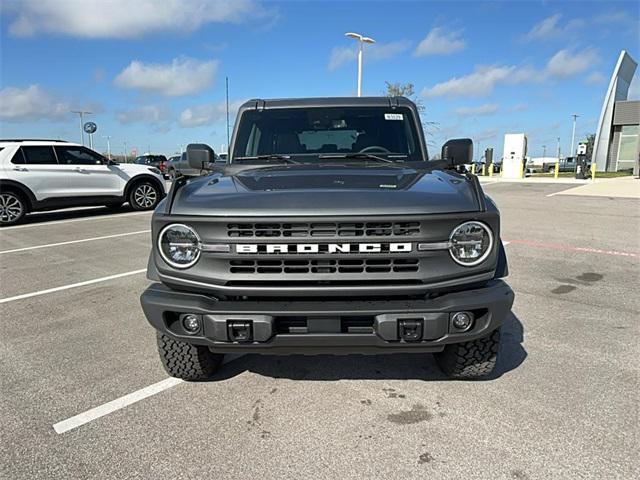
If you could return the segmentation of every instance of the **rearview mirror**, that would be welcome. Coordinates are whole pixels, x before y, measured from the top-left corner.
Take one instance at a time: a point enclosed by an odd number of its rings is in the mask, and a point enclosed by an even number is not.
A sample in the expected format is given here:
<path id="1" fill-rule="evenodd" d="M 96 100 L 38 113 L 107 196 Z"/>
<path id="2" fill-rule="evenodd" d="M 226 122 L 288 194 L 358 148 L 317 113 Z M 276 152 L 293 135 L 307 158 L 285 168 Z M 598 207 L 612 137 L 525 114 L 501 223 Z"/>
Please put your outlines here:
<path id="1" fill-rule="evenodd" d="M 473 158 L 473 140 L 466 138 L 468 139 L 455 139 L 449 140 L 442 146 L 441 158 L 449 163 L 450 166 L 455 167 L 457 166 L 471 163 Z"/>
<path id="2" fill-rule="evenodd" d="M 200 170 L 210 170 L 211 166 L 210 164 L 214 162 L 215 154 L 213 149 L 209 146 L 205 144 L 188 144 L 186 151 L 186 158 L 190 168 Z"/>

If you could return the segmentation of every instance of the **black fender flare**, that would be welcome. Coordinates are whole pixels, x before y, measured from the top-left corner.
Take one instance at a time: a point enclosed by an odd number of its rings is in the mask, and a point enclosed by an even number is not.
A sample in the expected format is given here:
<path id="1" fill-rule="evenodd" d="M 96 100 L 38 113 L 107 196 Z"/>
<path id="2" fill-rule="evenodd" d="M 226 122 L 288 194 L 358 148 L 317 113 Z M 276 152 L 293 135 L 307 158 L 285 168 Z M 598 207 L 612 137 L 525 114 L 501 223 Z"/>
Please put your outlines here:
<path id="1" fill-rule="evenodd" d="M 0 179 L 0 191 L 7 189 L 13 189 L 18 191 L 24 195 L 27 200 L 28 204 L 27 206 L 29 210 L 32 210 L 37 203 L 38 203 L 36 198 L 32 191 L 26 186 L 19 182 L 13 180 L 7 179 Z"/>
<path id="2" fill-rule="evenodd" d="M 166 195 L 166 191 L 165 187 L 156 177 L 149 175 L 144 174 L 140 174 L 131 178 L 125 187 L 123 197 L 127 202 L 132 188 L 136 185 L 142 181 L 150 181 L 158 187 L 161 194 L 161 200 Z"/>
<path id="3" fill-rule="evenodd" d="M 503 243 L 500 241 L 499 245 L 498 258 L 497 264 L 495 272 L 494 279 L 502 278 L 508 276 L 509 273 L 508 268 L 508 264 L 506 254 Z"/>

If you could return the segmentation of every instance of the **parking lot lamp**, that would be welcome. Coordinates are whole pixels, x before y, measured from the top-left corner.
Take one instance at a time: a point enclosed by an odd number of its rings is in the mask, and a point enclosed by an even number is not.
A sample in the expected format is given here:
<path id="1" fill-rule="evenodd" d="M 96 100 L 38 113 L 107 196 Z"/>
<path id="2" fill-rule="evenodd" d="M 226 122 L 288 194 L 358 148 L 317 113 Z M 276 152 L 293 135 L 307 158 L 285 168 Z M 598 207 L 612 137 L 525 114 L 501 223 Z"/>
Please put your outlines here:
<path id="1" fill-rule="evenodd" d="M 358 41 L 358 75 L 357 92 L 357 96 L 360 97 L 362 92 L 362 65 L 363 47 L 364 43 L 372 44 L 376 41 L 369 37 L 364 37 L 363 35 L 351 32 L 349 32 L 344 35 L 346 36 L 355 39 Z"/>
<path id="2" fill-rule="evenodd" d="M 108 159 L 111 160 L 111 156 L 110 141 L 111 136 L 103 136 L 107 141 L 107 145 Z"/>
<path id="3" fill-rule="evenodd" d="M 571 145 L 570 149 L 569 156 L 574 156 L 575 152 L 575 146 L 574 144 L 575 140 L 576 120 L 579 116 L 578 114 L 572 114 L 573 119 L 573 123 L 572 136 Z"/>

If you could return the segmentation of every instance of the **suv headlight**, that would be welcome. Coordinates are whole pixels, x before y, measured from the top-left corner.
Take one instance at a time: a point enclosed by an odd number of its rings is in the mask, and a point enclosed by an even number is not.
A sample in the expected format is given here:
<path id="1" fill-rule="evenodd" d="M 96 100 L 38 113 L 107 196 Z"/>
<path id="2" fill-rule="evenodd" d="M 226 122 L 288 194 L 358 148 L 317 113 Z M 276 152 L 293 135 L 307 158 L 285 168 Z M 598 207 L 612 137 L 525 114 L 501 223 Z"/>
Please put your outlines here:
<path id="1" fill-rule="evenodd" d="M 457 226 L 450 235 L 450 254 L 454 261 L 463 266 L 473 266 L 477 265 L 486 259 L 490 253 L 493 245 L 493 235 L 489 227 L 481 222 L 474 221 L 470 221 Z"/>
<path id="2" fill-rule="evenodd" d="M 158 238 L 158 248 L 161 255 L 165 262 L 176 268 L 184 269 L 192 266 L 198 261 L 201 251 L 201 242 L 199 237 L 196 232 L 192 228 L 182 224 L 172 224 L 165 227 L 161 232 Z"/>

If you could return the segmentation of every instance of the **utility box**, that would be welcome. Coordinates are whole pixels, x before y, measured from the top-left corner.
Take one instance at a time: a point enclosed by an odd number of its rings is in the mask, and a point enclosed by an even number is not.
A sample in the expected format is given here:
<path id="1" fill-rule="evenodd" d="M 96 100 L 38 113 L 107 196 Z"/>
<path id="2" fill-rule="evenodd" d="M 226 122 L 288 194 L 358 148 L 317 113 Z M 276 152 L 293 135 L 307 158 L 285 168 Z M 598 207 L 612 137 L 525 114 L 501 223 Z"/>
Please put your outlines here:
<path id="1" fill-rule="evenodd" d="M 516 134 L 506 134 L 504 140 L 502 168 L 502 178 L 522 178 L 524 175 L 527 150 L 527 136 L 523 133 L 518 133 Z"/>

